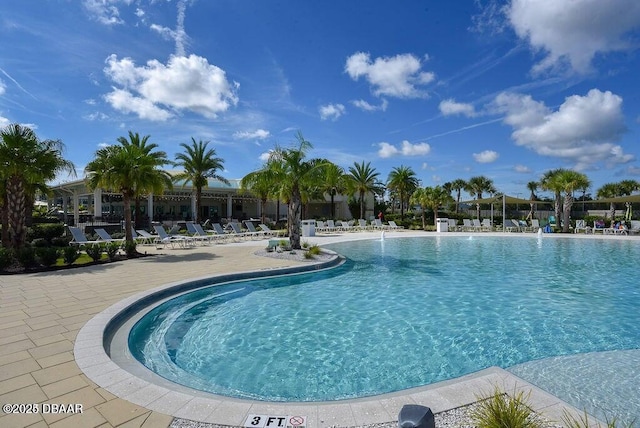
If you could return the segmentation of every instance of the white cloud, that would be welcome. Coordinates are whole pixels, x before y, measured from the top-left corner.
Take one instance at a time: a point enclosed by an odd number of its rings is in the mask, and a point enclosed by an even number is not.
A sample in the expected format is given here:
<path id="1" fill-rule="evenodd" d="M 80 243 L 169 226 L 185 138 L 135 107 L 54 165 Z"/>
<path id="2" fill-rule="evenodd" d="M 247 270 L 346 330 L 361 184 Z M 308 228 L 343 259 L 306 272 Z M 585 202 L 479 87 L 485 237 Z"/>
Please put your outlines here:
<path id="1" fill-rule="evenodd" d="M 375 96 L 389 96 L 401 98 L 419 98 L 427 95 L 424 89 L 419 88 L 420 85 L 425 85 L 435 80 L 435 73 L 421 71 L 422 65 L 420 59 L 411 54 L 401 54 L 391 57 L 378 57 L 372 62 L 369 53 L 359 52 L 348 57 L 345 66 L 345 71 L 353 80 L 357 80 L 361 77 L 365 78 L 372 87 Z"/>
<path id="2" fill-rule="evenodd" d="M 3 95 L 6 91 L 6 86 L 4 82 L 0 78 L 0 95 Z"/>
<path id="3" fill-rule="evenodd" d="M 581 73 L 589 71 L 594 55 L 616 51 L 622 51 L 635 48 L 636 44 L 630 40 L 630 31 L 640 27 L 640 3 L 636 0 L 617 0 L 613 1 L 591 0 L 513 0 L 505 10 L 508 20 L 519 37 L 528 41 L 533 49 L 543 51 L 546 55 L 544 59 L 534 67 L 534 73 L 569 64 L 573 70 Z"/>
<path id="4" fill-rule="evenodd" d="M 388 106 L 388 102 L 386 99 L 382 99 L 382 102 L 379 106 L 373 105 L 364 100 L 360 99 L 361 100 L 355 100 L 351 101 L 352 104 L 358 108 L 365 111 L 386 111 L 386 110 Z"/>
<path id="5" fill-rule="evenodd" d="M 532 170 L 528 167 L 523 165 L 516 165 L 514 168 L 515 171 L 519 173 L 530 173 L 531 171 Z"/>
<path id="6" fill-rule="evenodd" d="M 440 102 L 439 107 L 440 112 L 445 116 L 454 115 L 463 115 L 468 117 L 472 117 L 476 116 L 475 110 L 472 104 L 464 103 L 459 103 L 452 99 L 448 99 Z"/>
<path id="7" fill-rule="evenodd" d="M 105 74 L 115 83 L 123 87 L 114 89 L 104 97 L 115 109 L 127 113 L 132 112 L 144 119 L 164 121 L 173 116 L 173 110 L 184 110 L 196 113 L 209 118 L 213 118 L 237 104 L 238 98 L 236 94 L 239 84 L 229 82 L 224 71 L 217 66 L 209 64 L 206 58 L 194 55 L 186 56 L 171 56 L 166 66 L 156 60 L 149 60 L 145 66 L 137 67 L 129 57 L 118 61 L 117 55 L 110 55 L 106 61 Z"/>
<path id="8" fill-rule="evenodd" d="M 473 157 L 477 163 L 491 163 L 497 160 L 499 156 L 500 155 L 496 152 L 491 150 L 486 150 L 479 153 L 473 153 Z"/>
<path id="9" fill-rule="evenodd" d="M 0 116 L 0 128 L 3 128 L 11 124 L 11 122 L 9 119 L 2 116 Z"/>
<path id="10" fill-rule="evenodd" d="M 566 98 L 557 111 L 553 111 L 540 102 L 533 100 L 530 96 L 510 93 L 503 93 L 497 96 L 493 105 L 504 114 L 504 122 L 513 128 L 512 138 L 517 144 L 531 149 L 541 155 L 560 158 L 575 163 L 575 168 L 582 169 L 599 162 L 608 164 L 625 163 L 634 159 L 633 155 L 625 154 L 621 146 L 615 144 L 626 130 L 622 109 L 622 98 L 608 91 L 604 92 L 597 89 L 591 89 L 586 96 L 574 95 Z"/>
<path id="11" fill-rule="evenodd" d="M 88 14 L 89 14 L 90 18 L 106 25 L 112 25 L 123 24 L 124 22 L 120 17 L 118 6 L 121 3 L 128 5 L 132 0 L 83 0 L 82 4 Z"/>
<path id="12" fill-rule="evenodd" d="M 393 145 L 385 142 L 378 143 L 379 148 L 378 153 L 379 157 L 384 158 L 392 157 L 397 155 L 410 156 L 423 156 L 428 154 L 431 149 L 429 143 L 421 143 L 411 144 L 409 141 L 403 140 L 399 148 Z"/>
<path id="13" fill-rule="evenodd" d="M 237 139 L 255 139 L 262 140 L 267 138 L 270 136 L 270 132 L 262 129 L 257 130 L 252 132 L 246 131 L 240 131 L 233 133 L 233 137 Z"/>
<path id="14" fill-rule="evenodd" d="M 265 152 L 260 155 L 259 158 L 262 162 L 266 162 L 270 159 L 272 152 L 272 150 L 267 151 L 269 152 Z"/>
<path id="15" fill-rule="evenodd" d="M 346 112 L 344 105 L 340 104 L 330 104 L 319 107 L 319 112 L 322 120 L 330 120 L 335 121 Z"/>
<path id="16" fill-rule="evenodd" d="M 109 116 L 101 112 L 93 112 L 82 117 L 85 119 L 91 121 L 101 120 L 105 120 L 109 118 Z"/>

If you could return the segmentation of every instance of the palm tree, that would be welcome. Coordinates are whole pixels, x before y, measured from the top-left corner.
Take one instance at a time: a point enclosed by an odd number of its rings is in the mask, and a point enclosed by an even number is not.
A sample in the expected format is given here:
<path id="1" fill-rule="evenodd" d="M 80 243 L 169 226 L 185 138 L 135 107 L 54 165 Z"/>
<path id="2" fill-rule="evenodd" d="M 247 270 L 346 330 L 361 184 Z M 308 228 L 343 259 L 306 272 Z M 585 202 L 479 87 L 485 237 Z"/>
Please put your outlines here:
<path id="1" fill-rule="evenodd" d="M 556 184 L 558 188 L 564 192 L 563 213 L 563 232 L 566 233 L 569 231 L 570 223 L 570 214 L 574 199 L 573 192 L 582 188 L 590 186 L 590 182 L 586 175 L 572 170 L 562 170 L 557 173 L 553 180 Z"/>
<path id="2" fill-rule="evenodd" d="M 453 199 L 448 191 L 441 186 L 436 186 L 434 187 L 426 187 L 415 190 L 410 199 L 411 203 L 420 205 L 422 210 L 422 219 L 423 229 L 427 228 L 426 227 L 425 214 L 426 208 L 432 208 L 434 215 L 434 226 L 435 224 L 439 207 L 449 202 Z"/>
<path id="3" fill-rule="evenodd" d="M 300 249 L 301 206 L 303 201 L 303 194 L 309 190 L 317 177 L 315 173 L 320 169 L 324 168 L 325 163 L 317 159 L 305 160 L 307 152 L 313 146 L 308 142 L 299 131 L 296 136 L 298 143 L 297 147 L 287 149 L 276 147 L 272 152 L 270 158 L 265 167 L 272 173 L 277 186 L 275 190 L 288 204 L 288 231 L 290 244 L 293 249 Z"/>
<path id="4" fill-rule="evenodd" d="M 619 183 L 606 183 L 597 190 L 596 194 L 597 198 L 612 198 L 620 196 L 621 191 Z M 614 202 L 610 202 L 609 211 L 609 216 L 611 220 L 611 226 L 612 228 L 615 221 L 615 214 L 616 208 Z"/>
<path id="5" fill-rule="evenodd" d="M 537 196 L 535 192 L 537 191 L 539 184 L 539 183 L 535 181 L 531 181 L 527 183 L 527 188 L 530 192 L 529 200 L 533 201 L 537 199 Z M 527 217 L 528 218 L 533 219 L 535 211 L 535 203 L 531 202 L 530 205 L 530 211 Z"/>
<path id="6" fill-rule="evenodd" d="M 483 193 L 486 192 L 491 194 L 496 193 L 496 189 L 492 180 L 484 176 L 477 176 L 469 179 L 467 183 L 467 187 L 465 189 L 471 196 L 476 198 L 477 201 L 483 198 Z M 480 204 L 476 203 L 477 214 L 477 218 L 480 219 Z"/>
<path id="7" fill-rule="evenodd" d="M 458 213 L 459 211 L 459 205 L 461 197 L 461 191 L 467 189 L 468 186 L 466 181 L 462 179 L 457 179 L 451 182 L 451 189 L 456 191 L 456 205 L 455 212 Z"/>
<path id="8" fill-rule="evenodd" d="M 192 141 L 190 145 L 183 143 L 179 144 L 184 150 L 184 152 L 176 154 L 174 165 L 183 168 L 183 172 L 174 175 L 173 182 L 183 181 L 183 188 L 187 183 L 192 183 L 195 191 L 195 199 L 196 207 L 194 215 L 194 221 L 199 224 L 200 221 L 202 189 L 208 186 L 208 179 L 214 179 L 229 185 L 229 180 L 217 174 L 217 171 L 223 169 L 224 160 L 216 156 L 216 152 L 213 148 L 207 149 L 209 142 L 197 141 L 192 136 Z"/>
<path id="9" fill-rule="evenodd" d="M 266 204 L 270 197 L 274 196 L 272 191 L 278 186 L 273 174 L 268 168 L 264 167 L 261 169 L 250 173 L 246 175 L 241 179 L 240 186 L 240 191 L 249 191 L 260 200 L 261 222 L 265 223 L 266 216 L 265 211 Z"/>
<path id="10" fill-rule="evenodd" d="M 370 162 L 365 163 L 363 160 L 361 164 L 354 162 L 353 166 L 349 167 L 349 173 L 347 179 L 348 180 L 347 187 L 352 194 L 358 193 L 360 205 L 360 218 L 364 220 L 366 205 L 365 197 L 367 193 L 373 193 L 378 192 L 381 186 L 377 179 L 380 173 L 370 166 Z"/>
<path id="11" fill-rule="evenodd" d="M 404 219 L 405 206 L 407 206 L 410 195 L 419 187 L 419 181 L 411 167 L 399 166 L 401 167 L 394 167 L 389 174 L 387 181 L 387 188 L 398 193 L 400 201 L 401 214 L 401 218 Z"/>
<path id="12" fill-rule="evenodd" d="M 40 140 L 30 128 L 16 124 L 12 124 L 5 127 L 0 134 L 0 179 L 4 192 L 0 194 L 0 200 L 2 215 L 2 238 L 3 246 L 18 249 L 24 245 L 26 230 L 25 219 L 32 209 L 28 202 L 33 200 L 36 189 L 46 190 L 47 181 L 53 180 L 59 172 L 66 171 L 71 175 L 75 175 L 75 168 L 73 164 L 62 157 L 64 146 L 60 140 Z"/>
<path id="13" fill-rule="evenodd" d="M 152 151 L 158 147 L 158 144 L 148 142 L 150 136 L 148 135 L 141 138 L 139 134 L 129 131 L 128 134 L 129 139 L 122 137 L 118 137 L 117 140 L 121 145 L 132 145 L 139 149 L 141 156 L 149 157 L 160 165 L 164 165 L 170 163 L 167 159 L 167 154 L 163 151 Z M 153 193 L 150 189 L 154 189 L 158 184 L 153 182 L 147 183 L 144 181 L 149 179 L 154 180 L 160 178 L 149 174 L 136 184 L 135 195 L 135 206 L 134 210 L 135 216 L 135 228 L 141 228 L 141 216 L 140 199 L 142 195 Z M 149 213 L 149 219 L 152 220 L 152 213 Z"/>
<path id="14" fill-rule="evenodd" d="M 172 188 L 171 176 L 165 171 L 158 168 L 169 163 L 164 152 L 153 152 L 143 149 L 141 144 L 133 144 L 122 137 L 118 139 L 119 145 L 108 146 L 97 151 L 93 160 L 88 163 L 85 169 L 87 177 L 87 185 L 89 189 L 101 188 L 116 191 L 122 194 L 125 223 L 125 239 L 129 242 L 133 241 L 132 230 L 131 201 L 144 192 L 162 194 L 165 188 Z"/>
<path id="15" fill-rule="evenodd" d="M 562 217 L 562 207 L 561 203 L 562 195 L 561 196 L 562 189 L 556 179 L 558 175 L 562 173 L 565 169 L 560 168 L 560 169 L 551 170 L 546 172 L 543 176 L 540 181 L 540 186 L 542 190 L 550 191 L 554 192 L 554 208 L 555 212 L 556 222 L 559 222 Z"/>
<path id="16" fill-rule="evenodd" d="M 335 204 L 334 199 L 336 194 L 342 194 L 346 191 L 347 179 L 345 175 L 344 169 L 337 165 L 328 161 L 325 161 L 325 166 L 323 169 L 323 176 L 319 183 L 319 190 L 330 195 L 331 213 L 331 218 L 335 220 Z"/>

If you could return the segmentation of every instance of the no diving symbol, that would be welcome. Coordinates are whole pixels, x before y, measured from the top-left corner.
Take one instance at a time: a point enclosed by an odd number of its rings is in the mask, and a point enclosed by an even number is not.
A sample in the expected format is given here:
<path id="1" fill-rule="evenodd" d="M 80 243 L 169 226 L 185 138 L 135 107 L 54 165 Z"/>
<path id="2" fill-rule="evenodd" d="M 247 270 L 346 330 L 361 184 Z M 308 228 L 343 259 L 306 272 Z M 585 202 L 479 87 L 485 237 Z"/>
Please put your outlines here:
<path id="1" fill-rule="evenodd" d="M 296 427 L 303 426 L 305 423 L 304 417 L 300 416 L 292 416 L 291 418 L 290 416 L 289 422 L 291 426 Z"/>

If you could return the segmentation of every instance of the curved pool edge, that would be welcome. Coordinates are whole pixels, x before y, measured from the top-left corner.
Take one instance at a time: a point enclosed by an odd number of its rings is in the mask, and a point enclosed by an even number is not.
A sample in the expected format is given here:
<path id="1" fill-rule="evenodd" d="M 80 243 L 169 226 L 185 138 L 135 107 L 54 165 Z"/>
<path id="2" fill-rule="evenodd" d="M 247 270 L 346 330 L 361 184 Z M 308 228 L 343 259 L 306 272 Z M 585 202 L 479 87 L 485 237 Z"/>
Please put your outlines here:
<path id="1" fill-rule="evenodd" d="M 126 371 L 111 360 L 104 347 L 109 326 L 124 316 L 124 312 L 147 305 L 140 300 L 171 294 L 188 283 L 193 290 L 200 282 L 214 278 L 230 280 L 246 279 L 254 273 L 260 277 L 322 269 L 318 264 L 281 268 L 271 268 L 234 274 L 217 275 L 170 283 L 129 297 L 109 307 L 88 321 L 77 335 L 74 348 L 76 362 L 82 371 L 95 383 L 118 397 L 151 410 L 180 418 L 224 425 L 242 425 L 247 414 L 289 414 L 293 411 L 308 416 L 308 427 L 333 425 L 348 426 L 394 421 L 402 405 L 411 403 L 427 405 L 436 413 L 476 402 L 479 394 L 490 393 L 497 384 L 508 392 L 523 388 L 532 392 L 531 399 L 534 409 L 542 411 L 548 418 L 560 420 L 563 408 L 572 409 L 569 405 L 515 376 L 497 367 L 487 369 L 455 379 L 397 392 L 377 396 L 331 402 L 277 403 L 238 399 L 195 391 L 191 394 L 173 391 L 169 388 L 146 381 Z"/>

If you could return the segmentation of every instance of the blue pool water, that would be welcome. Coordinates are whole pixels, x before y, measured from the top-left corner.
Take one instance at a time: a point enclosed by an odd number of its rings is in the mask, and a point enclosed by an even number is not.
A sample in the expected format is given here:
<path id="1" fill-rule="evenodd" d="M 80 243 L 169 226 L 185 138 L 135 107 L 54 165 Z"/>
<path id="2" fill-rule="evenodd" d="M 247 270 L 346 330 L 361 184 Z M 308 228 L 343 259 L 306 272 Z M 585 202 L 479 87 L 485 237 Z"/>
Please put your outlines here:
<path id="1" fill-rule="evenodd" d="M 163 377 L 194 388 L 230 396 L 275 401 L 319 401 L 351 398 L 390 392 L 449 379 L 495 365 L 506 368 L 532 360 L 598 351 L 633 349 L 640 348 L 640 288 L 636 280 L 640 248 L 637 242 L 618 240 L 541 239 L 536 237 L 426 237 L 340 243 L 329 247 L 349 258 L 346 265 L 324 272 L 231 283 L 195 291 L 169 301 L 152 310 L 134 326 L 128 340 L 134 357 Z"/>

